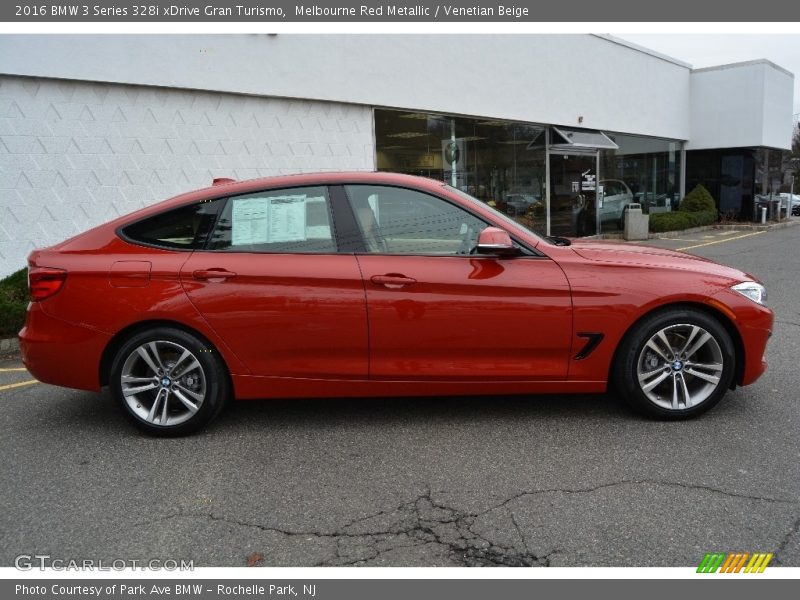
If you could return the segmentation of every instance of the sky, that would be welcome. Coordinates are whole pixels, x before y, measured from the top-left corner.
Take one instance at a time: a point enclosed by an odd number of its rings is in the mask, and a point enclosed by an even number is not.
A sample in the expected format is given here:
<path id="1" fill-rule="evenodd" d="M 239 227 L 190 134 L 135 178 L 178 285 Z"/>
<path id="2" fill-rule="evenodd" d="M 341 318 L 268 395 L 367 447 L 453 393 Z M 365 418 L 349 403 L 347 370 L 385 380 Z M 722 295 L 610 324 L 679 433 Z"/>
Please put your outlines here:
<path id="1" fill-rule="evenodd" d="M 796 34 L 655 34 L 622 34 L 614 36 L 651 49 L 691 64 L 695 68 L 699 68 L 763 58 L 768 60 L 794 73 L 794 113 L 800 113 L 800 35 Z"/>

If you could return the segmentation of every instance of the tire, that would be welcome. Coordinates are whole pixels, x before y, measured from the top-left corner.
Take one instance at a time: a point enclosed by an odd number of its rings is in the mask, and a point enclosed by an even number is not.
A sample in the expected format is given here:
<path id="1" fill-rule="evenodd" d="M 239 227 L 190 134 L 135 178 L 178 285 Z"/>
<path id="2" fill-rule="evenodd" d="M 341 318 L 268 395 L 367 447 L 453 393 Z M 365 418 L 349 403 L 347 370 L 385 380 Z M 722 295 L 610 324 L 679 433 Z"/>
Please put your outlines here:
<path id="1" fill-rule="evenodd" d="M 700 415 L 718 403 L 730 387 L 734 377 L 736 355 L 734 345 L 730 335 L 719 321 L 707 313 L 691 308 L 658 311 L 644 318 L 627 334 L 620 347 L 613 369 L 613 386 L 633 409 L 648 416 L 664 420 L 688 419 Z"/>
<path id="2" fill-rule="evenodd" d="M 109 381 L 112 393 L 134 425 L 149 434 L 157 436 L 179 436 L 194 432 L 208 424 L 222 411 L 230 397 L 230 382 L 227 370 L 217 351 L 196 336 L 182 330 L 168 327 L 159 327 L 133 335 L 120 347 L 113 360 Z"/>

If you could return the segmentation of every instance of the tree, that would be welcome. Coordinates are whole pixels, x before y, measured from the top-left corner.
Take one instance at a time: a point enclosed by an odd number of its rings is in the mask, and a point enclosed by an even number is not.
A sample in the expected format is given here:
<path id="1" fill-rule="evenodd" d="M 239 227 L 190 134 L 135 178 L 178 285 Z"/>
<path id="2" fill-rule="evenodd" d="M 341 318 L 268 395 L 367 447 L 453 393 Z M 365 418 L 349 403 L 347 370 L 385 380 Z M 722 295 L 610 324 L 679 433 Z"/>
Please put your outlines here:
<path id="1" fill-rule="evenodd" d="M 781 192 L 788 192 L 791 186 L 789 182 L 794 176 L 795 180 L 794 189 L 796 194 L 800 186 L 800 122 L 795 122 L 795 126 L 793 132 L 791 150 L 785 151 L 782 155 L 782 168 L 784 175 L 784 184 L 781 188 Z"/>

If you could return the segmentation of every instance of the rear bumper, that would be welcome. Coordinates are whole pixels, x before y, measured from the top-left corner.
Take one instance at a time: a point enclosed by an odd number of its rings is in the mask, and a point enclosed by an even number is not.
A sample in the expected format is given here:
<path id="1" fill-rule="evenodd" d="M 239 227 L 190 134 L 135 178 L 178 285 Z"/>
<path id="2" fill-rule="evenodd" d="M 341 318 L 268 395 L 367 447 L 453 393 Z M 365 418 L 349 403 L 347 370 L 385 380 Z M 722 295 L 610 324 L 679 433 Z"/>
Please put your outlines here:
<path id="1" fill-rule="evenodd" d="M 95 391 L 100 390 L 99 375 L 99 364 L 104 349 L 110 340 L 111 336 L 83 326 L 72 324 L 50 316 L 44 311 L 39 303 L 31 303 L 28 309 L 25 326 L 19 333 L 20 346 L 23 362 L 30 373 L 39 381 L 60 386 Z"/>

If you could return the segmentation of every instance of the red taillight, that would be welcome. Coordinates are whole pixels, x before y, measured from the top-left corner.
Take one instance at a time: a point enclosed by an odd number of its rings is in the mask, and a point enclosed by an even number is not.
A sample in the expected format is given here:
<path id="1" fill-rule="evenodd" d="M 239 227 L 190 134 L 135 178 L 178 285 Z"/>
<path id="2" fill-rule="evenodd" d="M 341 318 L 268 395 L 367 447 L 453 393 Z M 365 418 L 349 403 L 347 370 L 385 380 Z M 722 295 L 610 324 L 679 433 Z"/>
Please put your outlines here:
<path id="1" fill-rule="evenodd" d="M 62 288 L 67 276 L 66 270 L 56 268 L 40 267 L 29 267 L 28 276 L 29 291 L 31 301 L 41 301 L 54 295 Z"/>

